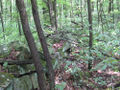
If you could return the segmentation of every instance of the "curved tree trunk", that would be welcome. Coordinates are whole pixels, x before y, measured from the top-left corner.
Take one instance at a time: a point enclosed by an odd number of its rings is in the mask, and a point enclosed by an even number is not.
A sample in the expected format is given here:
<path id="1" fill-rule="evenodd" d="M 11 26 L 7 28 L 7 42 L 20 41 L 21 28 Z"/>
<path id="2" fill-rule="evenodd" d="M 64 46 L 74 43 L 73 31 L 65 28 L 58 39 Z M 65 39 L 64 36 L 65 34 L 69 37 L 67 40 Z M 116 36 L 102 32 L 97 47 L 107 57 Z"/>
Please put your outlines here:
<path id="1" fill-rule="evenodd" d="M 30 31 L 30 26 L 29 28 L 27 13 L 25 9 L 24 0 L 16 0 L 16 4 L 20 15 L 22 25 L 23 31 L 24 33 L 29 46 L 32 56 L 34 60 L 34 64 L 37 72 L 38 78 L 38 82 L 40 89 L 41 90 L 46 90 L 46 88 L 44 76 L 43 68 L 40 62 L 40 58 L 38 52 L 37 53 L 37 48 L 35 44 L 34 39 L 31 32 Z"/>
<path id="2" fill-rule="evenodd" d="M 44 34 L 43 35 L 43 30 L 42 30 L 39 17 L 38 10 L 36 2 L 36 0 L 31 0 L 32 7 L 32 11 L 35 23 L 39 38 L 39 39 L 41 43 L 41 45 L 43 49 L 44 57 L 47 63 L 47 67 L 49 76 L 50 84 L 50 90 L 54 90 L 55 89 L 54 78 L 54 72 L 51 61 L 51 58 L 47 45 Z"/>

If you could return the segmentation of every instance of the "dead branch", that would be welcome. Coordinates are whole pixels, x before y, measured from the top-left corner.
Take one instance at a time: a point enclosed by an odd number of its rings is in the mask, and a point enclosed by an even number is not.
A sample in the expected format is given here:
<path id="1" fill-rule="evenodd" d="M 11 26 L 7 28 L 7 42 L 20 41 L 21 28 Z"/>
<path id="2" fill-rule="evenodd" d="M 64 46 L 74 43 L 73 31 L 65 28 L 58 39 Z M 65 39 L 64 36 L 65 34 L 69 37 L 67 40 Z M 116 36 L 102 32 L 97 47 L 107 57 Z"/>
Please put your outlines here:
<path id="1" fill-rule="evenodd" d="M 33 60 L 23 60 L 25 61 L 21 60 L 1 60 L 0 58 L 0 64 L 4 64 L 6 61 L 8 64 L 9 65 L 22 65 L 29 64 L 33 64 Z"/>

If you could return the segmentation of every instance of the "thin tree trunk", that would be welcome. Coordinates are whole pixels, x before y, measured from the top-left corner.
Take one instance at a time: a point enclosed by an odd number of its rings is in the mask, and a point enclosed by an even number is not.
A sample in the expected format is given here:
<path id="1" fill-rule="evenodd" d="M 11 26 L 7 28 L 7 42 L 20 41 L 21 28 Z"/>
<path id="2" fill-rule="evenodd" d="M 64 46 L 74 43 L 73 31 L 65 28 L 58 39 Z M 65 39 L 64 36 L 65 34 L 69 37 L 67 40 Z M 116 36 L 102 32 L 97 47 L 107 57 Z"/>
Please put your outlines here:
<path id="1" fill-rule="evenodd" d="M 22 34 L 21 25 L 19 20 L 19 16 L 18 15 L 17 20 L 19 32 L 20 37 Z"/>
<path id="2" fill-rule="evenodd" d="M 53 9 L 53 5 L 52 0 L 48 0 L 48 6 L 50 19 L 51 24 L 52 28 L 52 29 L 56 31 L 55 24 L 55 17 Z"/>
<path id="3" fill-rule="evenodd" d="M 83 13 L 82 15 L 83 11 L 82 5 L 83 7 L 82 3 L 83 5 L 82 0 L 79 1 L 81 1 L 80 4 L 81 14 L 80 12 L 81 20 L 81 30 L 83 30 L 84 26 L 83 17 Z"/>
<path id="4" fill-rule="evenodd" d="M 120 1 L 118 0 L 116 1 L 117 9 L 120 13 Z M 117 22 L 119 22 L 120 20 L 120 15 L 118 15 L 117 18 Z"/>
<path id="5" fill-rule="evenodd" d="M 116 3 L 118 11 L 120 11 L 120 6 L 119 8 L 120 2 L 119 0 L 116 0 Z"/>
<path id="6" fill-rule="evenodd" d="M 10 0 L 10 15 L 12 21 L 12 0 Z"/>
<path id="7" fill-rule="evenodd" d="M 57 11 L 56 0 L 54 0 L 53 3 L 54 16 L 55 22 L 54 21 L 55 25 L 55 26 L 56 31 L 58 27 L 57 22 Z"/>
<path id="8" fill-rule="evenodd" d="M 102 34 L 104 32 L 104 28 L 103 19 L 103 1 L 101 1 L 100 4 L 100 8 L 99 15 L 101 23 L 102 29 Z"/>
<path id="9" fill-rule="evenodd" d="M 59 6 L 59 12 L 58 10 L 59 16 L 58 20 L 60 20 L 59 24 L 58 24 L 61 29 L 62 27 L 62 20 L 61 22 L 62 18 L 62 14 L 63 12 L 62 8 L 62 4 L 59 4 L 58 8 Z"/>
<path id="10" fill-rule="evenodd" d="M 3 11 L 3 9 L 2 0 L 0 0 L 1 9 L 0 14 L 0 18 L 2 26 L 3 37 L 5 41 L 5 36 L 4 32 L 5 32 L 4 26 L 3 15 L 2 17 Z"/>
<path id="11" fill-rule="evenodd" d="M 91 4 L 91 0 L 87 0 L 88 8 L 88 14 L 89 28 L 89 51 L 91 57 L 91 52 L 93 39 L 92 26 L 92 17 Z M 90 58 L 88 65 L 88 66 L 89 71 L 92 67 L 92 60 Z"/>
<path id="12" fill-rule="evenodd" d="M 70 0 L 71 11 L 70 12 L 70 18 L 72 19 L 73 17 L 73 2 L 74 1 Z M 72 20 L 71 20 L 71 21 L 72 21 Z"/>
<path id="13" fill-rule="evenodd" d="M 1 9 L 1 13 L 3 13 L 3 7 L 2 0 L 0 0 Z"/>
<path id="14" fill-rule="evenodd" d="M 109 0 L 109 2 L 108 13 L 110 13 L 112 9 L 112 0 Z"/>
<path id="15" fill-rule="evenodd" d="M 27 13 L 25 7 L 24 0 L 16 0 L 16 4 L 20 15 L 22 25 L 23 31 L 24 33 L 29 46 L 32 56 L 34 60 L 34 64 L 37 72 L 38 78 L 38 84 L 40 88 L 40 90 L 46 90 L 46 88 L 44 76 L 43 68 L 40 62 L 40 57 L 37 51 L 37 48 L 35 44 L 34 39 L 30 30 L 29 24 L 28 21 Z"/>
<path id="16" fill-rule="evenodd" d="M 114 12 L 114 0 L 112 0 L 112 11 Z M 113 25 L 115 23 L 114 20 L 114 14 L 113 12 L 112 18 L 113 16 Z"/>
<path id="17" fill-rule="evenodd" d="M 17 22 L 16 20 L 18 27 L 20 37 L 22 34 L 22 32 L 20 20 L 20 16 L 18 14 L 17 17 Z M 17 10 L 17 14 L 18 12 L 19 14 L 18 9 L 15 9 Z"/>
<path id="18" fill-rule="evenodd" d="M 0 13 L 0 18 L 2 26 L 3 37 L 5 41 L 5 33 L 4 35 L 5 31 L 4 26 L 3 16 L 2 18 L 2 13 Z"/>
<path id="19" fill-rule="evenodd" d="M 100 19 L 99 10 L 99 0 L 97 0 L 97 7 L 98 19 L 98 26 L 99 24 Z"/>
<path id="20" fill-rule="evenodd" d="M 41 45 L 43 49 L 44 56 L 47 63 L 47 67 L 49 76 L 50 84 L 50 90 L 55 90 L 54 77 L 54 72 L 51 61 L 51 58 L 47 45 L 44 34 L 43 35 L 43 30 L 42 30 L 39 17 L 37 4 L 36 1 L 37 0 L 31 0 L 32 8 L 33 15 L 36 27 L 38 33 L 39 39 L 41 43 Z"/>

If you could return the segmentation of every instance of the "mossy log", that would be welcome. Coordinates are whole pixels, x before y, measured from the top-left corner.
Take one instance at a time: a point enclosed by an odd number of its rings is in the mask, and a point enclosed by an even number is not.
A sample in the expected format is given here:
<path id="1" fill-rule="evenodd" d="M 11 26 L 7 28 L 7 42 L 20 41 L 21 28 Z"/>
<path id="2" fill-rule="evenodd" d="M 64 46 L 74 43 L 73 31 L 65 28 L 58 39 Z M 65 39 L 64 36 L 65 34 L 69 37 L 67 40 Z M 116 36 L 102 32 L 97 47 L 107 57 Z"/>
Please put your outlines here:
<path id="1" fill-rule="evenodd" d="M 0 58 L 0 64 L 4 64 L 6 61 L 8 64 L 9 65 L 22 65 L 29 64 L 33 64 L 33 60 L 1 60 Z"/>

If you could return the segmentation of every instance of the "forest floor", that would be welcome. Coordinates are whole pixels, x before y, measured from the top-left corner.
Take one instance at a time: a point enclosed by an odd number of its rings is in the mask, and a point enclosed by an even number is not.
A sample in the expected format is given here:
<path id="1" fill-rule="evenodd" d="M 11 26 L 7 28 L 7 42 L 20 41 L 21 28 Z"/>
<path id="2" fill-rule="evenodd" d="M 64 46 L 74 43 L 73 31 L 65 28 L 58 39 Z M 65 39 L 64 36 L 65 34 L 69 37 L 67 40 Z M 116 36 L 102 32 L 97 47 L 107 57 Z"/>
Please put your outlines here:
<path id="1" fill-rule="evenodd" d="M 65 65 L 66 64 L 61 65 L 61 68 L 55 71 L 55 83 L 58 84 L 62 84 L 60 83 L 65 82 L 66 84 L 65 88 L 63 89 L 66 90 L 98 90 L 96 89 L 104 90 L 110 87 L 117 85 L 116 82 L 117 84 L 120 80 L 120 72 L 116 72 L 109 69 L 107 69 L 103 71 L 100 70 L 91 72 L 90 71 L 91 75 L 92 76 L 88 77 L 89 76 L 84 73 L 89 72 L 87 69 L 86 64 L 76 63 L 76 68 L 77 66 L 78 67 L 82 70 L 81 71 L 83 74 L 81 78 L 79 76 L 77 80 L 74 76 L 75 75 L 73 75 L 66 70 L 64 69 Z M 75 67 L 71 65 L 70 64 L 69 69 L 71 68 L 71 71 L 74 67 L 75 69 Z M 78 86 L 74 84 L 76 82 L 77 85 L 77 81 L 79 85 Z M 98 81 L 97 79 L 98 77 Z"/>
<path id="2" fill-rule="evenodd" d="M 69 58 L 64 60 L 66 63 L 62 63 L 60 66 L 60 68 L 55 70 L 55 84 L 57 85 L 61 85 L 62 87 L 63 82 L 65 82 L 64 87 L 65 87 L 64 90 L 106 90 L 112 88 L 113 89 L 111 90 L 116 90 L 114 89 L 113 88 L 120 87 L 120 72 L 113 71 L 110 67 L 107 67 L 105 70 L 89 71 L 86 63 L 84 63 L 84 60 L 80 59 L 82 60 L 77 61 L 73 61 L 73 57 L 75 56 L 71 55 Z M 72 73 L 71 74 L 70 70 L 73 71 L 77 67 L 78 67 L 80 71 L 78 72 L 77 72 Z M 66 70 L 65 68 L 67 64 L 67 60 L 68 61 L 74 62 L 72 63 L 66 67 L 68 67 Z M 58 44 L 53 44 L 61 48 L 62 43 L 56 43 Z M 95 62 L 94 65 L 96 65 L 100 62 Z M 79 50 L 77 50 L 78 55 L 79 54 Z M 77 73 L 77 77 L 76 74 L 76 73 Z M 76 52 L 75 50 L 74 52 Z"/>
<path id="3" fill-rule="evenodd" d="M 55 69 L 55 83 L 58 89 L 59 88 L 64 88 L 59 90 L 106 90 L 108 88 L 112 88 L 119 87 L 120 85 L 120 72 L 117 72 L 108 67 L 104 70 L 90 71 L 89 72 L 87 63 L 85 63 L 83 59 L 78 60 L 74 59 L 74 55 L 70 54 L 69 56 L 60 62 L 59 68 Z M 63 42 L 59 42 L 61 43 L 57 43 L 53 44 L 53 47 L 57 53 L 58 48 L 62 48 L 63 44 Z M 12 51 L 9 57 L 9 59 L 13 59 L 17 58 L 15 56 L 17 52 L 13 51 Z M 80 48 L 79 47 L 72 52 L 79 54 L 77 55 L 79 55 Z M 100 62 L 96 62 L 95 61 L 94 66 L 98 64 Z M 67 62 L 71 62 L 68 66 Z M 68 68 L 65 68 L 66 67 Z"/>

